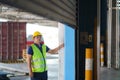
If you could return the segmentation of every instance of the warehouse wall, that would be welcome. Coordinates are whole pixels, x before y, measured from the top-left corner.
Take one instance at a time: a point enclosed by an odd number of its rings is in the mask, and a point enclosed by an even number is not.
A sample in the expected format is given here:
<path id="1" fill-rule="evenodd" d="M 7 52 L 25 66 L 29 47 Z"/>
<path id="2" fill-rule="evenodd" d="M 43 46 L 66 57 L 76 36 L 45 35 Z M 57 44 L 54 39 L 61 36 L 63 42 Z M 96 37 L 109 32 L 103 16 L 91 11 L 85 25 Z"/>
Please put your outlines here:
<path id="1" fill-rule="evenodd" d="M 59 51 L 59 76 L 58 80 L 75 80 L 75 30 L 69 26 L 64 24 L 59 23 L 59 44 L 64 42 L 64 48 Z"/>
<path id="2" fill-rule="evenodd" d="M 65 37 L 64 35 L 65 39 L 65 42 L 64 40 L 65 45 L 64 49 L 65 47 L 65 53 L 64 56 L 65 54 L 64 60 L 65 58 L 65 65 L 64 66 L 65 68 L 64 77 L 65 75 L 64 80 L 75 80 L 75 30 L 69 26 L 65 25 Z"/>
<path id="3" fill-rule="evenodd" d="M 64 61 L 65 61 L 64 57 L 65 55 L 64 48 L 60 50 L 59 53 L 59 73 L 58 80 L 64 80 Z M 59 44 L 64 42 L 64 27 L 65 29 L 64 24 L 59 23 L 58 25 L 59 33 Z"/>

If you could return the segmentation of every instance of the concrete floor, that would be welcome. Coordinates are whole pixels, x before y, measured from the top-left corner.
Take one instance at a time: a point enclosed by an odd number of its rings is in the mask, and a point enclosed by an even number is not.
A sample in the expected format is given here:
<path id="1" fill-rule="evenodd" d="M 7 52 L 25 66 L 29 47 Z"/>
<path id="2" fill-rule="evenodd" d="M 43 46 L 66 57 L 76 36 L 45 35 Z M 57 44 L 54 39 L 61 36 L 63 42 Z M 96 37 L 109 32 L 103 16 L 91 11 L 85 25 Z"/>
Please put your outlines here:
<path id="1" fill-rule="evenodd" d="M 101 70 L 100 75 L 101 73 L 100 77 L 101 79 L 99 80 L 120 80 L 120 69 L 116 70 L 118 69 L 111 69 L 105 68 L 101 68 Z"/>
<path id="2" fill-rule="evenodd" d="M 30 80 L 29 76 L 22 75 L 24 74 L 22 73 L 28 73 L 28 71 L 26 63 L 14 64 L 8 64 L 0 63 L 0 70 L 9 72 L 9 74 L 12 70 L 14 74 L 15 72 L 16 75 L 12 77 L 10 77 L 10 80 Z M 54 55 L 49 55 L 49 57 L 47 57 L 48 72 L 48 75 L 49 79 L 47 80 L 58 80 L 58 63 L 59 65 L 58 60 L 58 56 Z M 120 69 L 118 70 L 114 69 L 110 69 L 103 67 L 102 69 L 101 67 L 100 76 L 100 80 L 120 80 Z M 10 70 L 7 70 L 8 69 Z"/>
<path id="3" fill-rule="evenodd" d="M 10 79 L 11 80 L 30 80 L 29 76 L 24 75 L 24 73 L 28 73 L 27 63 L 26 65 L 26 63 L 12 64 L 8 64 L 0 63 L 0 70 L 5 71 L 3 72 L 13 73 L 16 75 L 14 76 L 9 77 Z M 48 72 L 48 80 L 58 80 L 58 55 L 49 55 L 47 58 Z"/>

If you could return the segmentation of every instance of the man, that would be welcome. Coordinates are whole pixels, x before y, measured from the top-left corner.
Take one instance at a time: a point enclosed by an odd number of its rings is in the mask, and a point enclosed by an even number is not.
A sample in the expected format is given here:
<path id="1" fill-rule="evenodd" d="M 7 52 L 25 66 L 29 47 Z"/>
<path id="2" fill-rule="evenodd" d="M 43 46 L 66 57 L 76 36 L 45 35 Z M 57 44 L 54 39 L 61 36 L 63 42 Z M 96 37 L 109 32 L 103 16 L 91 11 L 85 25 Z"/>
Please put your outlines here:
<path id="1" fill-rule="evenodd" d="M 50 49 L 44 44 L 39 43 L 41 42 L 41 40 L 42 34 L 40 32 L 36 31 L 35 33 L 34 31 L 33 38 L 34 44 L 33 44 L 28 48 L 27 61 L 28 66 L 29 70 L 29 75 L 31 78 L 31 80 L 47 80 L 48 76 L 47 73 L 46 58 L 46 52 L 53 54 L 57 53 L 58 51 L 59 50 L 65 45 L 63 44 L 60 45 L 54 49 Z"/>

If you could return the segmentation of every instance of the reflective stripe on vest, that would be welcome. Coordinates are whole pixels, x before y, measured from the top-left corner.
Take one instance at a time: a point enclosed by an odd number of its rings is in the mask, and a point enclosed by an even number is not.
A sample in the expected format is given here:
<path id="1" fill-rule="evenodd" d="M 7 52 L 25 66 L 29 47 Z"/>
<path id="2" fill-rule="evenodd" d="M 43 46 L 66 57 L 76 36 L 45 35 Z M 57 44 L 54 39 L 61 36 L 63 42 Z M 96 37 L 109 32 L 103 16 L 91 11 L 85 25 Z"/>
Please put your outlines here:
<path id="1" fill-rule="evenodd" d="M 34 44 L 31 45 L 33 50 L 32 63 L 31 61 L 32 65 L 32 71 L 35 72 L 43 72 L 47 70 L 46 63 L 46 47 L 43 43 L 42 47 L 42 51 L 41 53 L 40 49 Z"/>

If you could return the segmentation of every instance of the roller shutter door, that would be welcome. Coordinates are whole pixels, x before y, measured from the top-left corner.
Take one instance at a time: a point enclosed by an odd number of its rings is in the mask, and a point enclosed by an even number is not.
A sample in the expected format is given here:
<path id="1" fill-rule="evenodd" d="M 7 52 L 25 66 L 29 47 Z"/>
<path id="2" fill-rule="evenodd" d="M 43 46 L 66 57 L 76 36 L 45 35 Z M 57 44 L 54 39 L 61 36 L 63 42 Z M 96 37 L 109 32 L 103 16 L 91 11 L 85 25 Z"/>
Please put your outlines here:
<path id="1" fill-rule="evenodd" d="M 26 11 L 31 12 L 38 15 L 45 17 L 49 19 L 61 22 L 65 24 L 67 24 L 74 28 L 76 28 L 76 0 L 0 0 L 0 1 L 2 4 L 6 4 L 14 7 L 19 8 Z"/>

